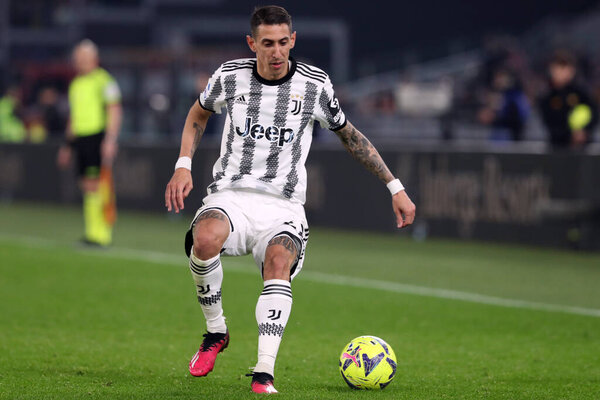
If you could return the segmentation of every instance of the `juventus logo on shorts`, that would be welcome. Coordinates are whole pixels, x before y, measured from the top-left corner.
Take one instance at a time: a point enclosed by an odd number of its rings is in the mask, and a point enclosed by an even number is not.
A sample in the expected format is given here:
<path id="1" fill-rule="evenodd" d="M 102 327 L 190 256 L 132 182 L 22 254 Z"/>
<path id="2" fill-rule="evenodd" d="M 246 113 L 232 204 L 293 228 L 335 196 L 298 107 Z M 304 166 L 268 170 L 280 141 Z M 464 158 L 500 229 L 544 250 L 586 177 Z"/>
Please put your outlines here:
<path id="1" fill-rule="evenodd" d="M 294 115 L 298 115 L 300 113 L 302 105 L 302 101 L 298 100 L 292 100 L 293 106 L 293 110 L 290 112 Z"/>

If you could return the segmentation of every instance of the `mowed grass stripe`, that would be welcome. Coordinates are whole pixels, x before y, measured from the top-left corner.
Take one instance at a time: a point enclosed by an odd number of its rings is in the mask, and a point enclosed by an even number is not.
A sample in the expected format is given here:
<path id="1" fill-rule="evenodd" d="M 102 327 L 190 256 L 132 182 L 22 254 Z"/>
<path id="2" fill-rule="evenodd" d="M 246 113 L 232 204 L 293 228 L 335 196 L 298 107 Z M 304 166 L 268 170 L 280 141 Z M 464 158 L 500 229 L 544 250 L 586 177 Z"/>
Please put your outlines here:
<path id="1" fill-rule="evenodd" d="M 369 289 L 384 290 L 390 292 L 462 301 L 495 306 L 541 311 L 565 313 L 600 318 L 600 309 L 553 304 L 498 297 L 440 288 L 436 288 L 385 281 L 345 276 L 313 271 L 303 271 L 297 278 L 313 282 Z M 82 247 L 73 251 L 84 252 L 92 256 L 148 262 L 165 265 L 186 267 L 186 257 L 170 253 L 115 247 L 108 249 L 89 249 Z M 60 247 L 60 243 L 44 238 L 14 235 L 7 233 L 0 233 L 0 240 L 19 244 L 25 246 L 50 247 Z M 227 257 L 224 263 L 225 270 L 256 274 L 256 267 L 242 259 Z"/>

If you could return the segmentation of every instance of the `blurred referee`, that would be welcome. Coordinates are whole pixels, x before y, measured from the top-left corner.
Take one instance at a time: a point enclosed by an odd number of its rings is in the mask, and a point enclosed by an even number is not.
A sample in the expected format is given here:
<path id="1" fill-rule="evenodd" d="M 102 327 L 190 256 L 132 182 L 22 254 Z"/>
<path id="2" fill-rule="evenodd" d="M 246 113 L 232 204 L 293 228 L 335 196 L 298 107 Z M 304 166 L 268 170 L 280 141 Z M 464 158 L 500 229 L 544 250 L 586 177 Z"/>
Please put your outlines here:
<path id="1" fill-rule="evenodd" d="M 105 70 L 99 66 L 98 47 L 91 41 L 86 39 L 79 43 L 73 50 L 73 62 L 77 75 L 70 84 L 69 89 L 70 114 L 66 132 L 66 142 L 59 150 L 57 161 L 60 168 L 67 168 L 71 162 L 73 150 L 76 156 L 77 167 L 83 198 L 83 208 L 85 228 L 84 243 L 93 245 L 108 246 L 112 240 L 112 222 L 107 217 L 106 208 L 108 200 L 106 192 L 102 192 L 100 183 L 101 169 L 109 171 L 117 152 L 117 140 L 122 120 L 121 93 L 116 80 Z M 112 190 L 108 197 L 113 197 Z"/>

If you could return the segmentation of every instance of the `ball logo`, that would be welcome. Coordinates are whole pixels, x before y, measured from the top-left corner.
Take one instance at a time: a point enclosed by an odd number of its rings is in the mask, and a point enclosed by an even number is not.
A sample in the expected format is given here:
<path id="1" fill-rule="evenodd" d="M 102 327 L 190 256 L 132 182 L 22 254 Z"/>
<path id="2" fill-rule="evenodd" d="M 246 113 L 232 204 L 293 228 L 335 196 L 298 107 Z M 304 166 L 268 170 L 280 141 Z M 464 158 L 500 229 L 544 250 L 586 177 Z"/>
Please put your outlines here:
<path id="1" fill-rule="evenodd" d="M 265 128 L 263 125 L 257 123 L 252 125 L 252 118 L 247 116 L 243 132 L 240 127 L 236 127 L 236 133 L 241 137 L 245 137 L 249 135 L 254 139 L 258 140 L 263 138 L 272 142 L 277 142 L 277 145 L 281 147 L 285 144 L 293 141 L 294 137 L 294 133 L 293 129 L 285 127 L 270 126 Z"/>
<path id="2" fill-rule="evenodd" d="M 377 366 L 384 358 L 384 353 L 380 353 L 372 358 L 369 358 L 368 355 L 363 353 L 362 356 L 363 361 L 364 365 L 365 376 L 368 376 Z"/>

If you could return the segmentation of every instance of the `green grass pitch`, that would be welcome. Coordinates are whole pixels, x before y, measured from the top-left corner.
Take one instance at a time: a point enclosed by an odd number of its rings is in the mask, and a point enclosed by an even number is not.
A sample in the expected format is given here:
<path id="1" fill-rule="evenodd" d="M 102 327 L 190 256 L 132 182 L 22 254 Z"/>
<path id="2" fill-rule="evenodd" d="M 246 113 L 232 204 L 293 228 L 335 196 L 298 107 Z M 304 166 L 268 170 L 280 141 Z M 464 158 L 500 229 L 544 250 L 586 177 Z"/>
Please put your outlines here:
<path id="1" fill-rule="evenodd" d="M 600 255 L 513 246 L 434 240 L 418 243 L 401 236 L 345 232 L 312 228 L 305 269 L 293 283 L 294 305 L 278 357 L 275 385 L 285 399 L 600 399 Z M 246 374 L 256 361 L 257 332 L 253 309 L 263 284 L 251 258 L 224 258 L 223 301 L 231 335 L 230 347 L 219 356 L 215 369 L 206 379 L 189 376 L 186 365 L 198 346 L 205 326 L 182 249 L 182 239 L 188 219 L 122 212 L 116 229 L 115 246 L 108 250 L 87 250 L 74 244 L 81 231 L 80 209 L 30 204 L 0 205 L 0 399 L 253 399 Z M 350 391 L 339 375 L 337 361 L 343 346 L 354 337 L 366 334 L 383 337 L 394 349 L 399 360 L 396 378 L 388 388 L 379 392 Z"/>

